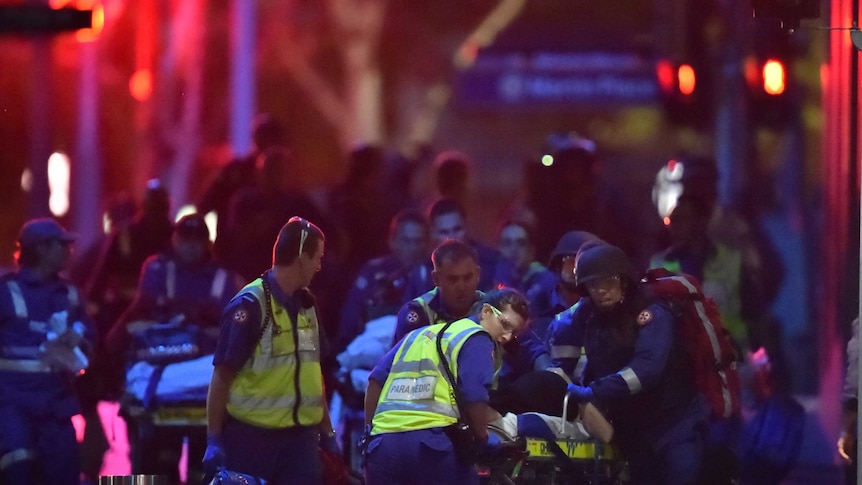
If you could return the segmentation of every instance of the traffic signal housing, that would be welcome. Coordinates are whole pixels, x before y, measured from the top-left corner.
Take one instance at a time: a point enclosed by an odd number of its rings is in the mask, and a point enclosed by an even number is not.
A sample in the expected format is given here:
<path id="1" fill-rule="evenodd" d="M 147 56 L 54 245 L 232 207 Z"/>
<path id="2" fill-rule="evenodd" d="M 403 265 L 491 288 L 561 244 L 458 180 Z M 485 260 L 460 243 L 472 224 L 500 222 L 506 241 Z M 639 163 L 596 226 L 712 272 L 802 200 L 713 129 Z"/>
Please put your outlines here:
<path id="1" fill-rule="evenodd" d="M 753 121 L 758 124 L 770 126 L 780 126 L 789 120 L 792 114 L 792 101 L 789 93 L 790 83 L 787 61 L 781 58 L 772 56 L 750 56 L 745 61 L 744 71 L 749 93 L 749 112 Z"/>
<path id="2" fill-rule="evenodd" d="M 704 70 L 691 63 L 679 62 L 664 59 L 656 62 L 656 78 L 664 102 L 666 117 L 674 123 L 702 127 L 709 125 L 713 118 L 712 102 L 707 81 L 708 77 L 704 75 Z"/>
<path id="3" fill-rule="evenodd" d="M 47 5 L 15 4 L 17 5 L 0 6 L 0 33 L 43 34 L 55 33 L 65 31 L 72 31 L 91 28 L 92 24 L 93 11 L 71 8 L 63 8 L 55 9 Z"/>

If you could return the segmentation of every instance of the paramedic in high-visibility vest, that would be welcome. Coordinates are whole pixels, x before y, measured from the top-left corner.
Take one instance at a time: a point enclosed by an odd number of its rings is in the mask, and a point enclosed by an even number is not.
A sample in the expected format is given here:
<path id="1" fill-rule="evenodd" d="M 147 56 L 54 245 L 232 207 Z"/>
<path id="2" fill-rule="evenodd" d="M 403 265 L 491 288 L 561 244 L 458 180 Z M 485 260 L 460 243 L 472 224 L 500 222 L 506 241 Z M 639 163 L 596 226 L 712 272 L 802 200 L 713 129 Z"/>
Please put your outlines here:
<path id="1" fill-rule="evenodd" d="M 207 401 L 207 422 L 208 444 L 203 461 L 209 475 L 221 468 L 258 477 L 275 484 L 318 485 L 322 479 L 319 447 L 340 454 L 326 405 L 321 362 L 329 348 L 322 331 L 314 298 L 308 289 L 313 277 L 320 269 L 324 251 L 324 234 L 316 225 L 299 217 L 292 217 L 281 229 L 273 247 L 273 267 L 241 290 L 225 308 L 214 361 L 214 370 Z"/>
<path id="2" fill-rule="evenodd" d="M 71 418 L 82 411 L 73 386 L 76 377 L 82 374 L 88 366 L 95 330 L 84 309 L 85 305 L 77 288 L 59 275 L 69 264 L 74 237 L 51 218 L 40 218 L 27 221 L 20 230 L 16 258 L 18 270 L 0 277 L 0 484 L 22 484 L 77 485 L 80 481 L 79 447 Z"/>
<path id="3" fill-rule="evenodd" d="M 638 279 L 627 255 L 620 248 L 601 242 L 585 243 L 578 252 L 574 270 L 577 284 L 585 296 L 572 309 L 571 319 L 564 326 L 559 319 L 552 323 L 550 333 L 555 345 L 572 345 L 584 349 L 586 360 L 582 384 L 569 384 L 569 395 L 579 403 L 591 402 L 600 409 L 614 426 L 614 439 L 630 467 L 631 484 L 636 485 L 686 485 L 698 483 L 706 437 L 709 407 L 705 397 L 695 387 L 681 344 L 676 337 L 674 317 L 664 302 L 651 295 L 646 287 L 638 284 Z M 565 362 L 558 362 L 570 373 Z"/>
<path id="4" fill-rule="evenodd" d="M 429 484 L 479 484 L 476 465 L 457 458 L 454 443 L 445 429 L 459 421 L 470 426 L 471 446 L 480 452 L 492 453 L 500 441 L 486 431 L 493 410 L 488 406 L 489 393 L 499 366 L 499 346 L 509 341 L 526 326 L 528 307 L 525 297 L 515 289 L 505 288 L 490 292 L 474 305 L 468 317 L 449 323 L 440 323 L 411 331 L 380 360 L 370 376 L 365 401 L 366 424 L 371 426 L 366 445 L 366 485 Z M 455 399 L 437 347 L 437 337 L 443 331 L 440 345 L 458 393 Z"/>

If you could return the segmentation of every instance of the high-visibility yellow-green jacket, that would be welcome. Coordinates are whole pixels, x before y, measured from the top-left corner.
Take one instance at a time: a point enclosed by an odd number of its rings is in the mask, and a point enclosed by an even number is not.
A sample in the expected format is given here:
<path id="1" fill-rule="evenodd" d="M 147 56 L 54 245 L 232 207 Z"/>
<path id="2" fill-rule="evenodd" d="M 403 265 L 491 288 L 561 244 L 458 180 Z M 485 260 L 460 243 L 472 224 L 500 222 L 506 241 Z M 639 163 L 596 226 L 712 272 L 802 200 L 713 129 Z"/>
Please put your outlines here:
<path id="1" fill-rule="evenodd" d="M 383 386 L 372 423 L 372 434 L 380 434 L 443 427 L 453 424 L 458 420 L 459 412 L 437 350 L 436 343 L 437 336 L 446 324 L 441 323 L 413 330 L 406 335 L 395 355 L 390 372 Z M 465 318 L 452 323 L 443 335 L 441 346 L 456 384 L 458 379 L 458 355 L 468 337 L 485 330 L 473 320 Z"/>
<path id="2" fill-rule="evenodd" d="M 227 410 L 234 418 L 253 425 L 268 428 L 280 428 L 315 425 L 322 421 L 324 409 L 324 390 L 320 359 L 319 324 L 314 308 L 300 309 L 295 326 L 287 310 L 280 305 L 272 298 L 265 295 L 262 280 L 258 278 L 241 290 L 254 296 L 261 305 L 264 329 L 251 357 L 235 377 L 230 388 Z M 272 322 L 266 323 L 267 316 L 266 305 L 268 301 L 271 306 Z"/>

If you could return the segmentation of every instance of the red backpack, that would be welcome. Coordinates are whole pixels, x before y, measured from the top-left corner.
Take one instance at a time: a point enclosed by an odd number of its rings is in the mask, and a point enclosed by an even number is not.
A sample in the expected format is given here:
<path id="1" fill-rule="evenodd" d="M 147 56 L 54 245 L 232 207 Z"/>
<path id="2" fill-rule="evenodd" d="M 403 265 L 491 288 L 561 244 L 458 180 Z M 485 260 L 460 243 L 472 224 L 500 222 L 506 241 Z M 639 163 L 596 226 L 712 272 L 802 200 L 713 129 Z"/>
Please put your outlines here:
<path id="1" fill-rule="evenodd" d="M 681 341 L 690 367 L 696 388 L 706 396 L 711 409 L 711 417 L 715 419 L 727 418 L 739 414 L 741 405 L 740 394 L 740 381 L 736 366 L 738 359 L 737 346 L 724 326 L 716 302 L 704 295 L 698 281 L 692 276 L 670 272 L 664 269 L 649 269 L 643 281 L 657 297 L 669 303 L 676 321 L 677 334 Z"/>

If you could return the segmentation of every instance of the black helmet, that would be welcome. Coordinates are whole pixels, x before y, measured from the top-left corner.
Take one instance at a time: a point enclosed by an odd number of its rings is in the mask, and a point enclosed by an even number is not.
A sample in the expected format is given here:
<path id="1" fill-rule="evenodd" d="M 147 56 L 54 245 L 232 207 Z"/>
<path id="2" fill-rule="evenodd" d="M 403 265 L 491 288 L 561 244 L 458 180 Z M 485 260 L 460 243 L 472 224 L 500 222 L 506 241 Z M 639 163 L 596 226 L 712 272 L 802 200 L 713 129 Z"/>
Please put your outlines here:
<path id="1" fill-rule="evenodd" d="M 578 253 L 575 265 L 575 275 L 576 283 L 579 287 L 591 281 L 616 276 L 620 276 L 633 283 L 637 279 L 634 268 L 626 255 L 620 248 L 607 244 L 596 244 L 586 247 Z"/>
<path id="2" fill-rule="evenodd" d="M 563 256 L 575 256 L 578 252 L 583 244 L 589 241 L 600 241 L 599 237 L 587 231 L 569 231 L 560 238 L 551 254 L 548 265 L 549 269 L 557 273 L 560 269 Z"/>

